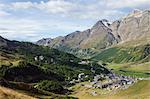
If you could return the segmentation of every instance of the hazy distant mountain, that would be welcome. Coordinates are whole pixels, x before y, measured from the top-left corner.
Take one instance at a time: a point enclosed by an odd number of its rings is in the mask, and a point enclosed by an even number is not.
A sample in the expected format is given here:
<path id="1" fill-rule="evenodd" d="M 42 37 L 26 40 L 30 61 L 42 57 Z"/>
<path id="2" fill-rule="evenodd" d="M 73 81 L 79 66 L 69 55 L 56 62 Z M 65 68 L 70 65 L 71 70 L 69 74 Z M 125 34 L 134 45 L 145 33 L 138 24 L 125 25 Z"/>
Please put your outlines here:
<path id="1" fill-rule="evenodd" d="M 6 46 L 7 44 L 7 40 L 0 36 L 0 46 Z"/>
<path id="2" fill-rule="evenodd" d="M 40 45 L 45 45 L 45 46 L 49 44 L 52 40 L 51 38 L 44 38 L 42 39 L 37 42 L 39 46 Z"/>
<path id="3" fill-rule="evenodd" d="M 150 41 L 150 11 L 148 10 L 142 11 L 136 10 L 126 16 L 120 20 L 117 20 L 111 23 L 108 20 L 104 19 L 99 21 L 90 29 L 88 29 L 84 31 L 77 31 L 67 35 L 63 37 L 57 37 L 53 39 L 43 39 L 38 41 L 37 44 L 42 45 L 43 45 L 55 48 L 81 56 L 83 55 L 94 54 L 93 52 L 99 51 L 104 49 L 110 46 L 115 45 L 116 45 L 128 42 L 128 43 L 131 42 L 137 44 L 141 44 L 146 43 Z"/>

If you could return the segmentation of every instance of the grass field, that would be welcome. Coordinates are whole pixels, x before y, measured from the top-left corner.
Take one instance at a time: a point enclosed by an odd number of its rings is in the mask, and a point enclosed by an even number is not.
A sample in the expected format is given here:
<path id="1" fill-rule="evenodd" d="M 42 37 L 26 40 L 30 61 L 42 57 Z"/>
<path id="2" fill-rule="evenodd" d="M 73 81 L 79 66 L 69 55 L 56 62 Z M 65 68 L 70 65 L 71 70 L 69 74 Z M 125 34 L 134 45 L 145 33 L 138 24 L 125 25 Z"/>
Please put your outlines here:
<path id="1" fill-rule="evenodd" d="M 146 72 L 150 72 L 150 62 L 145 62 L 147 63 L 131 63 L 117 64 L 109 64 L 108 66 L 109 68 L 118 69 L 123 69 L 137 71 Z"/>
<path id="2" fill-rule="evenodd" d="M 139 81 L 132 86 L 127 89 L 123 90 L 119 90 L 117 93 L 111 92 L 109 92 L 105 90 L 103 91 L 99 89 L 95 90 L 94 89 L 90 89 L 77 85 L 75 85 L 73 89 L 76 91 L 71 95 L 77 97 L 80 99 L 150 99 L 150 81 L 148 80 L 142 80 L 144 81 Z M 95 91 L 99 94 L 96 96 L 92 96 L 89 92 L 93 90 Z M 101 94 L 104 93 L 106 94 Z"/>
<path id="3" fill-rule="evenodd" d="M 127 75 L 130 76 L 141 77 L 145 78 L 150 77 L 150 62 L 145 62 L 147 63 L 139 63 L 141 64 L 135 63 L 131 63 L 117 64 L 109 64 L 108 67 L 110 69 L 114 69 L 112 70 L 116 73 Z"/>

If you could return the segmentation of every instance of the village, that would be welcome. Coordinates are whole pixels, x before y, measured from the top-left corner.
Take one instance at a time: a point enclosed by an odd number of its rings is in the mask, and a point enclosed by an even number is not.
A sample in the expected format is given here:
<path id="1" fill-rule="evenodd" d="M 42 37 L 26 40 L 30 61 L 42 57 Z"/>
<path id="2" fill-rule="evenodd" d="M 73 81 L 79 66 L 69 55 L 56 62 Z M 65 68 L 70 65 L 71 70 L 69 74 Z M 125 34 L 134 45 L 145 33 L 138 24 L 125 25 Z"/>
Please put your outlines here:
<path id="1" fill-rule="evenodd" d="M 103 75 L 105 74 L 95 75 L 93 78 L 93 80 L 89 80 L 88 83 L 83 84 L 82 82 L 87 82 L 83 80 L 89 76 L 84 74 L 85 73 L 81 73 L 78 75 L 78 79 L 77 80 L 73 79 L 74 80 L 70 81 L 70 84 L 80 84 L 80 86 L 90 89 L 99 89 L 103 90 L 112 91 L 124 89 L 126 89 L 130 86 L 131 86 L 139 80 L 140 80 L 140 79 L 128 76 L 119 75 L 114 73 L 110 73 L 106 75 L 107 74 Z M 95 91 L 91 91 L 90 94 L 94 96 L 97 96 L 97 92 Z"/>

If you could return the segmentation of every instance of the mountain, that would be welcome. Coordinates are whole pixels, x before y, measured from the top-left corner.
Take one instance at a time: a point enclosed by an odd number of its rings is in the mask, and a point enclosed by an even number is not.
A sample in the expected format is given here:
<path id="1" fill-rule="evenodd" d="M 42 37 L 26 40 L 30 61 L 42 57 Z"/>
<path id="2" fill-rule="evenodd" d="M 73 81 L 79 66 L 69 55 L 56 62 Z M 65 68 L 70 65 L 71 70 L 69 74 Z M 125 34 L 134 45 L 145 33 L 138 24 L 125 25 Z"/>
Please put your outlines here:
<path id="1" fill-rule="evenodd" d="M 50 39 L 48 38 L 49 39 L 44 39 L 37 41 L 37 44 L 42 45 L 42 44 L 45 45 L 52 47 L 53 47 L 56 48 L 54 47 L 64 46 L 72 48 L 83 48 L 81 49 L 88 48 L 93 48 L 97 46 L 99 42 L 102 42 L 104 46 L 102 46 L 102 48 L 106 46 L 111 45 L 114 41 L 115 43 L 115 39 L 111 33 L 111 31 L 106 25 L 108 21 L 106 20 L 100 20 L 102 21 L 98 21 L 91 29 L 87 29 L 87 30 L 80 32 L 82 31 L 76 31 L 67 35 L 63 37 L 57 37 L 53 39 L 48 40 Z M 105 39 L 106 40 L 107 44 L 104 43 Z M 100 38 L 101 36 L 101 40 Z"/>
<path id="2" fill-rule="evenodd" d="M 134 12 L 129 14 L 121 20 L 118 20 L 112 23 L 110 28 L 111 28 L 113 35 L 118 39 L 120 39 L 120 43 L 128 42 L 131 41 L 141 41 L 143 44 L 142 40 L 144 40 L 145 43 L 148 43 L 150 39 L 150 11 L 148 10 L 143 11 L 135 10 Z"/>
<path id="3" fill-rule="evenodd" d="M 49 44 L 52 40 L 53 39 L 49 38 L 43 39 L 45 38 L 42 39 L 38 41 L 37 40 L 38 45 L 44 45 L 45 46 Z"/>
<path id="4" fill-rule="evenodd" d="M 101 49 L 107 48 L 106 47 L 116 43 L 117 41 L 111 32 L 111 29 L 108 28 L 109 24 L 110 25 L 107 20 L 100 20 L 90 29 L 88 29 L 84 31 L 76 31 L 63 37 L 57 37 L 53 39 L 48 40 L 49 38 L 48 39 L 44 39 L 37 41 L 37 43 L 35 44 L 47 46 L 58 49 L 64 51 L 72 53 L 76 55 L 77 54 L 82 56 L 82 54 L 93 54 L 92 50 Z M 46 44 L 45 41 L 48 41 Z"/>
<path id="5" fill-rule="evenodd" d="M 150 11 L 148 10 L 143 11 L 137 10 L 134 11 L 121 19 L 122 20 L 117 20 L 113 22 L 109 22 L 108 20 L 104 19 L 99 21 L 90 29 L 88 29 L 84 31 L 77 31 L 67 35 L 63 37 L 57 37 L 53 39 L 44 39 L 37 41 L 37 43 L 35 44 L 47 46 L 54 48 L 71 53 L 77 56 L 83 57 L 87 56 L 91 56 L 98 52 L 103 50 L 109 47 L 116 45 L 122 45 L 130 42 L 131 46 L 133 45 L 137 46 L 135 45 L 147 44 L 150 40 Z"/>
<path id="6" fill-rule="evenodd" d="M 132 62 L 137 61 L 150 61 L 150 12 L 149 10 L 141 11 L 137 10 L 132 13 L 128 15 L 125 17 L 120 21 L 119 20 L 112 23 L 111 26 L 110 26 L 113 32 L 112 32 L 114 35 L 119 41 L 119 43 L 115 45 L 113 45 L 113 47 L 109 49 L 107 49 L 101 52 L 95 56 L 94 55 L 93 59 L 98 60 L 102 60 L 106 62 L 106 61 L 118 63 Z"/>

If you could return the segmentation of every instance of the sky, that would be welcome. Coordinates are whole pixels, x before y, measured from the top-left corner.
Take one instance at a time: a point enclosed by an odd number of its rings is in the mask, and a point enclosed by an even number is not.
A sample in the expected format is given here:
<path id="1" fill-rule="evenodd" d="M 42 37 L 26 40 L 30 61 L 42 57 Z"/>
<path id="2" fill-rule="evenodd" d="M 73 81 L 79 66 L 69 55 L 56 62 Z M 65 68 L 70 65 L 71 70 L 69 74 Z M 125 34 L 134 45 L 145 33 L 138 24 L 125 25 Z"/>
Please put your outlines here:
<path id="1" fill-rule="evenodd" d="M 0 0 L 0 35 L 6 38 L 11 40 L 28 41 L 34 42 L 40 39 L 45 38 L 53 38 L 59 36 L 63 36 L 78 30 L 81 31 L 91 28 L 98 20 L 105 19 L 112 21 L 119 19 L 124 16 L 131 12 L 135 9 L 146 10 L 146 9 L 150 9 L 150 0 Z"/>

